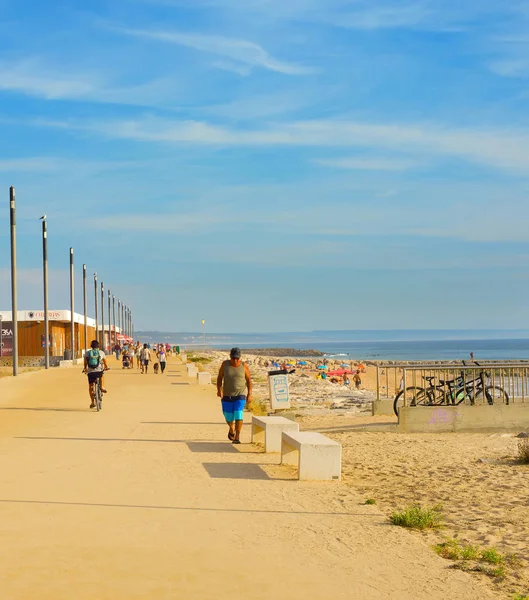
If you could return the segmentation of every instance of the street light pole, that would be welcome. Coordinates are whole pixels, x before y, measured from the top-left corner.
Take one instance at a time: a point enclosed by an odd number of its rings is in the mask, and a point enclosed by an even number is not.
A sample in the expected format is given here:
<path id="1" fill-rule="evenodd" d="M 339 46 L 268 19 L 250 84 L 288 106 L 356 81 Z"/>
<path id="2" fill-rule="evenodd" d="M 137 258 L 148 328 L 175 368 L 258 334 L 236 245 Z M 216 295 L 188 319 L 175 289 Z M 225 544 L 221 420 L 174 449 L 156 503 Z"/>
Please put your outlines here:
<path id="1" fill-rule="evenodd" d="M 111 314 L 111 291 L 109 288 L 107 293 L 108 295 L 108 317 L 107 315 L 109 333 L 108 338 L 108 348 L 111 353 L 112 339 Z"/>
<path id="2" fill-rule="evenodd" d="M 99 341 L 98 320 L 98 290 L 97 273 L 94 273 L 94 291 L 95 313 L 95 335 L 94 339 Z"/>
<path id="3" fill-rule="evenodd" d="M 43 281 L 44 303 L 44 343 L 45 365 L 45 369 L 48 369 L 50 364 L 49 351 L 49 326 L 48 303 L 48 260 L 47 237 L 47 227 L 46 214 L 42 218 L 42 232 L 43 254 Z"/>
<path id="4" fill-rule="evenodd" d="M 83 298 L 84 320 L 84 342 L 85 356 L 88 350 L 87 329 L 87 267 L 85 263 L 83 266 Z"/>
<path id="5" fill-rule="evenodd" d="M 101 343 L 101 347 L 105 353 L 106 350 L 105 345 L 105 329 L 104 308 L 105 304 L 104 289 L 104 284 L 105 283 L 101 282 L 101 324 L 102 330 Z"/>
<path id="6" fill-rule="evenodd" d="M 11 245 L 11 288 L 12 296 L 11 300 L 12 308 L 13 340 L 12 345 L 13 347 L 12 351 L 13 355 L 12 358 L 13 376 L 18 376 L 18 323 L 17 300 L 17 276 L 16 253 L 16 204 L 15 187 L 10 187 L 10 223 Z"/>
<path id="7" fill-rule="evenodd" d="M 71 342 L 72 364 L 76 357 L 75 348 L 75 329 L 74 306 L 74 252 L 73 248 L 70 248 L 70 300 L 71 322 Z"/>
<path id="8" fill-rule="evenodd" d="M 113 320 L 114 340 L 114 346 L 118 345 L 117 344 L 117 339 L 116 320 L 116 316 L 115 295 L 113 295 L 112 300 L 112 305 L 113 309 L 112 310 L 113 316 Z"/>

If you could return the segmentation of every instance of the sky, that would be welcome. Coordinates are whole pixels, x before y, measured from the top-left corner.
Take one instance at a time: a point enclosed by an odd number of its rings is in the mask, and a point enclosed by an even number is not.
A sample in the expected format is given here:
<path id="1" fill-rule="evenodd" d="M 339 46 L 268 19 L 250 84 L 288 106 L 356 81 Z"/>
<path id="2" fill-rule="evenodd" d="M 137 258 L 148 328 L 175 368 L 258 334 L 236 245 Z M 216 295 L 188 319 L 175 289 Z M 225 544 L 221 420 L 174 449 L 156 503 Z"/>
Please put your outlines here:
<path id="1" fill-rule="evenodd" d="M 9 185 L 16 188 L 20 309 L 42 308 L 40 215 L 47 214 L 50 258 L 50 308 L 68 308 L 69 246 L 75 249 L 77 306 L 80 310 L 82 263 L 132 308 L 136 330 L 200 331 L 202 318 L 210 332 L 307 331 L 315 329 L 498 328 L 526 329 L 529 282 L 529 0 L 123 0 L 0 0 L 0 195 L 5 201 L 0 212 L 0 306 L 9 310 Z"/>

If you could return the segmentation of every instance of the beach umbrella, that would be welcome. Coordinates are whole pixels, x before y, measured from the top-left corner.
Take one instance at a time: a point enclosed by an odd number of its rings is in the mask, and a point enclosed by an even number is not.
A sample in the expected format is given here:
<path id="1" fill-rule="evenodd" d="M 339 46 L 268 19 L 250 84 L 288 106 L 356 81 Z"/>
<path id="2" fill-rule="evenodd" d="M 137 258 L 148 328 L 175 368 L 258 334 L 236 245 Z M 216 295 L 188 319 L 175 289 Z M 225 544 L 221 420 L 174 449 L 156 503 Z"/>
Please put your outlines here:
<path id="1" fill-rule="evenodd" d="M 343 376 L 345 374 L 352 374 L 352 371 L 348 369 L 337 369 L 339 370 L 329 371 L 328 374 L 329 375 Z"/>
<path id="2" fill-rule="evenodd" d="M 343 368 L 349 368 L 350 365 L 347 363 L 342 363 L 340 366 Z"/>
<path id="3" fill-rule="evenodd" d="M 300 361 L 299 360 L 298 365 L 303 366 L 308 364 L 307 361 Z"/>
<path id="4" fill-rule="evenodd" d="M 325 365 L 319 365 L 315 368 L 322 370 L 326 370 L 329 368 Z"/>

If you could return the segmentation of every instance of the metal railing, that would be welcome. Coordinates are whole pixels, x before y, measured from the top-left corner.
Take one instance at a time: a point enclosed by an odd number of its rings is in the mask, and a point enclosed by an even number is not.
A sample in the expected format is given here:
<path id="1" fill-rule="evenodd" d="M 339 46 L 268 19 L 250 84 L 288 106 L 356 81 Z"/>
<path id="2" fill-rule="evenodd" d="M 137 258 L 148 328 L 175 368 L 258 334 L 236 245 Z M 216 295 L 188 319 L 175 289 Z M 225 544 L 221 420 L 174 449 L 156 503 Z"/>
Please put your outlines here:
<path id="1" fill-rule="evenodd" d="M 399 395 L 403 406 L 419 404 L 452 404 L 505 403 L 529 401 L 529 361 L 489 361 L 476 363 L 451 362 L 430 364 L 424 363 L 417 364 L 403 363 L 381 364 L 377 365 L 377 401 L 384 398 L 395 400 Z"/>

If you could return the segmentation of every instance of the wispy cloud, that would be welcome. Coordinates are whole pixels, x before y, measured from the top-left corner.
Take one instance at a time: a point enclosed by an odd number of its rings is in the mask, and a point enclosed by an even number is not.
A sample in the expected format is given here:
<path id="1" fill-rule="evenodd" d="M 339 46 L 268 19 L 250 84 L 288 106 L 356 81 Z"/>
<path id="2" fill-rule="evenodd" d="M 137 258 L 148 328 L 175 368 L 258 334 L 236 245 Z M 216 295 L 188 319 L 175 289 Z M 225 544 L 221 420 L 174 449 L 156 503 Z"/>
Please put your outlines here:
<path id="1" fill-rule="evenodd" d="M 250 130 L 221 127 L 198 121 L 177 121 L 148 117 L 140 120 L 79 122 L 36 120 L 35 125 L 92 132 L 105 137 L 134 140 L 142 142 L 184 143 L 217 146 L 287 146 L 373 148 L 385 151 L 389 148 L 395 151 L 421 155 L 425 153 L 432 155 L 453 157 L 503 170 L 526 174 L 529 167 L 529 132 L 496 129 L 461 129 L 423 124 L 387 124 L 363 123 L 343 120 L 294 122 L 262 129 Z"/>
<path id="2" fill-rule="evenodd" d="M 102 103 L 144 106 L 167 106 L 176 97 L 180 87 L 173 77 L 166 77 L 135 84 L 120 85 L 112 82 L 107 75 L 97 72 L 76 73 L 56 65 L 51 65 L 39 57 L 12 63 L 0 63 L 0 91 L 13 92 L 48 100 L 71 100 Z"/>
<path id="3" fill-rule="evenodd" d="M 121 28 L 113 28 L 114 31 L 130 36 L 189 47 L 199 51 L 221 56 L 252 67 L 258 67 L 288 75 L 301 75 L 313 73 L 314 69 L 303 66 L 278 60 L 273 57 L 262 46 L 246 40 L 216 35 L 209 35 L 197 33 L 187 33 L 175 31 L 150 30 Z"/>
<path id="4" fill-rule="evenodd" d="M 313 162 L 320 165 L 339 169 L 352 170 L 381 171 L 403 171 L 411 169 L 419 164 L 415 161 L 401 159 L 383 158 L 366 158 L 353 157 L 349 158 L 318 159 Z"/>

